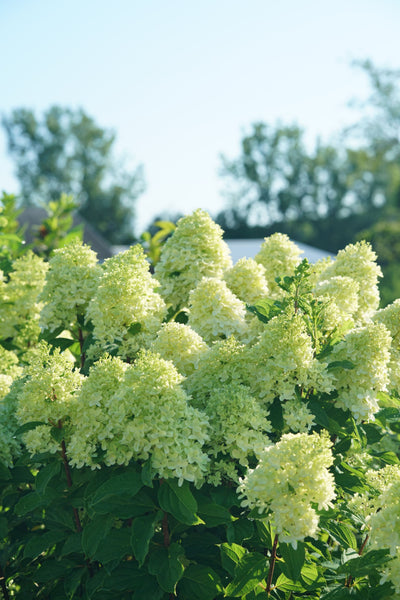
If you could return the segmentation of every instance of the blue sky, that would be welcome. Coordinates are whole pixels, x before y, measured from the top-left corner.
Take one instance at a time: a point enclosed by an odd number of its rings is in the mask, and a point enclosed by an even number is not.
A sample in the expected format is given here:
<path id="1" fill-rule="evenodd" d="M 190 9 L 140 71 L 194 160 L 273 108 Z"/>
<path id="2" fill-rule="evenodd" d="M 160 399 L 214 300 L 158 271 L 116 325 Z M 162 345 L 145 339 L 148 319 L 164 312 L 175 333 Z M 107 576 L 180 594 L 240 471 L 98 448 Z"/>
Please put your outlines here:
<path id="1" fill-rule="evenodd" d="M 127 165 L 144 164 L 147 191 L 137 202 L 137 233 L 143 230 L 154 215 L 166 212 L 189 212 L 200 206 L 214 213 L 224 206 L 223 181 L 218 175 L 221 153 L 233 158 L 238 155 L 241 136 L 253 121 L 297 123 L 305 127 L 310 144 L 318 134 L 326 139 L 347 123 L 354 122 L 357 115 L 346 106 L 351 97 L 366 97 L 368 90 L 364 75 L 348 66 L 352 59 L 370 58 L 379 66 L 400 68 L 400 2 L 396 0 L 302 0 L 201 0 L 141 0 L 72 0 L 61 2 L 46 0 L 0 0 L 0 111 L 4 114 L 19 106 L 31 107 L 39 112 L 54 104 L 82 107 L 102 126 L 113 128 L 117 134 L 117 153 L 127 159 Z M 5 137 L 0 131 L 0 189 L 17 192 L 18 186 L 13 176 L 13 165 L 7 156 Z"/>

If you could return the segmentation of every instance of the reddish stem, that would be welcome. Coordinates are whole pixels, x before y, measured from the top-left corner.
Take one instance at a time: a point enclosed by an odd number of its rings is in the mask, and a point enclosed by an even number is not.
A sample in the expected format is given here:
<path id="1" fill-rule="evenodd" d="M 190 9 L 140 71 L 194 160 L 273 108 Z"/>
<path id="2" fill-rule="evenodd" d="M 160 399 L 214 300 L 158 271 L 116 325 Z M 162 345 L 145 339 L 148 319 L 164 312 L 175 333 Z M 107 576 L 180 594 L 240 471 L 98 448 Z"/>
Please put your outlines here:
<path id="1" fill-rule="evenodd" d="M 276 533 L 274 540 L 270 559 L 268 576 L 266 589 L 268 596 L 269 596 L 271 589 L 272 582 L 274 570 L 276 559 L 276 555 L 278 540 L 278 536 Z"/>
<path id="2" fill-rule="evenodd" d="M 162 528 L 164 540 L 164 545 L 167 549 L 170 545 L 170 537 L 168 525 L 168 516 L 167 512 L 164 512 L 164 514 L 162 522 Z"/>

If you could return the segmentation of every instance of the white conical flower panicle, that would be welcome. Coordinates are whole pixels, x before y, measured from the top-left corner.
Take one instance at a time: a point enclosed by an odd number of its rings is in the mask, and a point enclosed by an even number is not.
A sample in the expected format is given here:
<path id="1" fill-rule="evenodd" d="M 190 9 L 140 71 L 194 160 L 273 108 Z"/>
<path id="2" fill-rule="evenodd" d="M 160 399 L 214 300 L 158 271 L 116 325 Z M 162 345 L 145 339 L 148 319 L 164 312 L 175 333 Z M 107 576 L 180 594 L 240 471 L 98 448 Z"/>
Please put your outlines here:
<path id="1" fill-rule="evenodd" d="M 343 341 L 339 342 L 334 348 L 331 354 L 331 361 L 339 363 L 335 371 L 335 387 L 339 395 L 335 401 L 337 407 L 350 410 L 357 422 L 373 419 L 374 415 L 379 409 L 377 394 L 381 391 L 386 391 L 389 380 L 389 370 L 391 339 L 390 333 L 382 323 L 370 323 L 363 327 L 356 328 L 348 333 Z M 349 369 L 347 364 L 354 367 Z"/>
<path id="2" fill-rule="evenodd" d="M 266 447 L 256 468 L 248 472 L 238 489 L 243 498 L 242 505 L 251 508 L 257 508 L 259 512 L 270 511 L 269 517 L 281 541 L 294 544 L 308 536 L 316 537 L 319 519 L 313 504 L 318 505 L 318 510 L 331 508 L 335 495 L 333 474 L 328 470 L 333 463 L 330 441 L 328 435 L 299 433 L 283 435 L 279 442 Z"/>
<path id="3" fill-rule="evenodd" d="M 84 316 L 89 301 L 92 297 L 96 288 L 101 272 L 101 268 L 97 261 L 97 255 L 91 248 L 79 241 L 55 250 L 54 255 L 49 262 L 49 270 L 46 277 L 46 283 L 40 297 L 44 304 L 40 319 L 40 323 L 43 328 L 53 331 L 61 326 L 68 330 L 76 321 L 78 316 Z"/>
<path id="4" fill-rule="evenodd" d="M 232 335 L 239 339 L 245 334 L 247 326 L 245 318 L 246 314 L 246 309 L 244 303 L 237 298 L 229 289 L 224 281 L 216 278 L 204 277 L 197 286 L 190 294 L 189 299 L 189 306 L 190 310 L 188 324 L 208 343 L 220 339 L 228 338 Z"/>
<path id="5" fill-rule="evenodd" d="M 383 323 L 391 334 L 392 340 L 390 351 L 389 376 L 390 380 L 390 389 L 400 391 L 400 299 L 397 299 L 391 304 L 383 309 L 377 311 L 373 318 L 374 322 Z"/>
<path id="6" fill-rule="evenodd" d="M 126 251 L 106 260 L 104 264 L 104 272 L 99 280 L 96 292 L 88 307 L 87 317 L 92 320 L 94 328 L 93 333 L 99 347 L 106 347 L 115 343 L 119 345 L 118 354 L 124 357 L 131 357 L 143 346 L 147 346 L 155 336 L 160 327 L 166 312 L 166 307 L 162 297 L 153 289 L 158 286 L 158 282 L 152 277 L 149 271 L 149 265 L 145 257 L 143 249 L 140 245 L 135 245 Z"/>
<path id="7" fill-rule="evenodd" d="M 321 282 L 338 276 L 351 278 L 358 283 L 359 288 L 358 297 L 358 308 L 353 315 L 356 323 L 363 324 L 370 320 L 379 305 L 379 300 L 378 279 L 382 276 L 382 272 L 380 268 L 376 263 L 377 256 L 368 243 L 364 241 L 353 244 L 349 244 L 344 249 L 339 251 L 335 261 L 326 268 L 321 275 Z"/>
<path id="8" fill-rule="evenodd" d="M 166 301 L 175 307 L 186 305 L 188 301 L 189 293 L 203 277 L 215 277 L 219 278 L 223 276 L 223 272 L 231 266 L 230 250 L 222 238 L 223 231 L 210 217 L 205 211 L 198 209 L 194 213 L 179 220 L 175 231 L 165 244 L 162 250 L 160 259 L 155 268 L 155 275 L 161 285 L 160 292 Z"/>
<path id="9" fill-rule="evenodd" d="M 224 274 L 224 279 L 230 289 L 239 299 L 248 304 L 254 304 L 261 299 L 268 296 L 269 291 L 267 282 L 265 276 L 266 269 L 262 264 L 258 264 L 253 258 L 240 258 L 234 266 L 227 270 Z"/>
<path id="10" fill-rule="evenodd" d="M 296 267 L 300 262 L 300 256 L 302 252 L 294 242 L 292 242 L 286 234 L 277 233 L 265 238 L 260 250 L 255 257 L 256 262 L 264 266 L 265 270 L 265 277 L 272 297 L 281 297 L 282 291 L 276 283 L 275 278 L 279 277 L 292 276 Z"/>
<path id="11" fill-rule="evenodd" d="M 171 360 L 180 373 L 185 376 L 190 375 L 197 368 L 201 355 L 208 350 L 208 347 L 200 335 L 187 325 L 174 322 L 170 322 L 163 325 L 159 331 L 155 340 L 151 345 L 150 349 L 159 354 L 163 358 L 167 360 Z"/>

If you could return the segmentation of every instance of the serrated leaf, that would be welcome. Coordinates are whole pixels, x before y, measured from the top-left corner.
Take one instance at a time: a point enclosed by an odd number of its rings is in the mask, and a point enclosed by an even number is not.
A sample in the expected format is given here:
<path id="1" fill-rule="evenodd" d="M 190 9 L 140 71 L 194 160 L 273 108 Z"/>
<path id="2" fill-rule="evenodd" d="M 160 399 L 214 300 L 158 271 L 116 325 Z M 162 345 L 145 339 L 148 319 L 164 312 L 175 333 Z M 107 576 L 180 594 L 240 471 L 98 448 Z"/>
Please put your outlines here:
<path id="1" fill-rule="evenodd" d="M 186 568 L 183 576 L 178 585 L 178 597 L 184 600 L 212 600 L 222 592 L 223 590 L 219 576 L 217 574 L 211 567 L 197 564 L 191 564 Z"/>
<path id="2" fill-rule="evenodd" d="M 178 544 L 175 543 L 166 548 L 162 547 L 155 548 L 150 557 L 148 565 L 149 573 L 155 575 L 160 586 L 165 592 L 175 593 L 176 585 L 182 576 L 184 571 L 184 567 L 182 562 L 184 555 L 183 548 Z"/>
<path id="3" fill-rule="evenodd" d="M 41 421 L 33 421 L 26 423 L 19 427 L 15 432 L 14 436 L 19 436 L 27 432 L 32 430 L 41 425 L 48 425 L 48 423 Z"/>
<path id="4" fill-rule="evenodd" d="M 170 513 L 179 521 L 187 525 L 194 525 L 203 523 L 196 513 L 197 509 L 197 503 L 190 489 L 189 485 L 186 481 L 179 487 L 177 480 L 168 479 L 163 482 L 158 491 L 158 499 L 161 507 L 165 512 Z"/>
<path id="5" fill-rule="evenodd" d="M 298 581 L 305 561 L 305 545 L 299 541 L 295 550 L 291 544 L 280 543 L 279 547 L 279 551 L 284 561 L 284 562 L 281 566 L 283 572 L 287 577 L 293 581 Z"/>
<path id="6" fill-rule="evenodd" d="M 93 558 L 98 561 L 104 564 L 113 561 L 120 562 L 123 558 L 131 553 L 130 538 L 130 528 L 124 528 L 120 529 L 112 529 L 101 541 L 96 552 L 95 553 Z"/>
<path id="7" fill-rule="evenodd" d="M 380 549 L 378 550 L 372 550 L 358 557 L 350 559 L 338 568 L 338 573 L 347 573 L 354 577 L 362 577 L 370 574 L 372 570 L 382 568 L 383 565 L 392 559 L 388 549 Z"/>
<path id="8" fill-rule="evenodd" d="M 266 557 L 259 553 L 248 553 L 241 558 L 235 569 L 235 575 L 233 581 L 226 587 L 225 594 L 228 596 L 238 597 L 243 596 L 254 590 L 264 578 L 268 576 L 269 565 Z"/>
<path id="9" fill-rule="evenodd" d="M 57 338 L 52 341 L 53 348 L 54 347 L 59 348 L 61 352 L 65 351 L 67 349 L 75 343 L 75 340 L 68 338 Z"/>
<path id="10" fill-rule="evenodd" d="M 140 332 L 142 328 L 142 326 L 140 322 L 136 322 L 132 324 L 131 324 L 129 328 L 128 329 L 128 333 L 133 336 Z"/>
<path id="11" fill-rule="evenodd" d="M 324 524 L 323 528 L 329 533 L 331 537 L 335 539 L 339 544 L 345 548 L 349 548 L 357 551 L 357 541 L 355 536 L 348 525 L 341 523 L 333 521 L 329 521 Z"/>
<path id="12" fill-rule="evenodd" d="M 204 522 L 207 527 L 214 527 L 223 524 L 227 524 L 231 522 L 233 518 L 229 511 L 225 507 L 215 503 L 201 503 L 198 507 L 198 514 Z"/>
<path id="13" fill-rule="evenodd" d="M 61 463 L 57 461 L 53 461 L 48 464 L 39 470 L 36 476 L 35 480 L 35 484 L 36 490 L 38 494 L 43 495 L 46 491 L 47 486 L 52 479 L 60 474 L 61 468 Z"/>
<path id="14" fill-rule="evenodd" d="M 82 548 L 85 556 L 90 558 L 94 556 L 100 544 L 108 534 L 111 528 L 113 520 L 112 516 L 105 517 L 103 516 L 98 516 L 84 526 L 82 534 Z"/>
<path id="15" fill-rule="evenodd" d="M 43 533 L 38 531 L 26 544 L 24 550 L 24 558 L 34 558 L 38 556 L 42 553 L 51 548 L 57 543 L 65 539 L 68 533 L 62 530 L 54 530 Z"/>
<path id="16" fill-rule="evenodd" d="M 125 498 L 134 497 L 143 486 L 141 474 L 131 470 L 124 473 L 111 476 L 97 489 L 89 503 L 89 505 L 94 511 L 98 512 L 99 505 L 106 500 L 109 500 L 114 497 L 122 496 Z"/>
<path id="17" fill-rule="evenodd" d="M 236 566 L 247 552 L 245 548 L 237 544 L 233 543 L 224 543 L 220 545 L 221 561 L 223 567 L 233 576 Z"/>
<path id="18" fill-rule="evenodd" d="M 131 538 L 130 540 L 134 555 L 140 566 L 142 566 L 148 553 L 150 541 L 154 535 L 156 523 L 162 519 L 163 515 L 161 511 L 156 512 L 158 513 L 138 517 L 133 521 L 131 531 Z"/>

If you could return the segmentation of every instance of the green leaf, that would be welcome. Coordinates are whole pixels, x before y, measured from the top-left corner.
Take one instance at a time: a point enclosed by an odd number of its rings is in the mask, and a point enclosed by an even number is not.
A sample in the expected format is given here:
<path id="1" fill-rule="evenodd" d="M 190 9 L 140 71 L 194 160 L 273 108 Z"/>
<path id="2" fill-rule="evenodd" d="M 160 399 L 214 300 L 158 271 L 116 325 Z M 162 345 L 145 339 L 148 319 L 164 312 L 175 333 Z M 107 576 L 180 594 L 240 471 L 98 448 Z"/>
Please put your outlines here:
<path id="1" fill-rule="evenodd" d="M 67 338 L 57 338 L 53 340 L 52 345 L 57 348 L 59 348 L 62 352 L 64 351 L 75 343 L 75 340 Z"/>
<path id="2" fill-rule="evenodd" d="M 63 561 L 58 561 L 54 559 L 49 559 L 42 564 L 37 570 L 34 576 L 34 581 L 41 583 L 46 583 L 52 581 L 56 581 L 57 579 L 66 575 L 66 567 Z"/>
<path id="3" fill-rule="evenodd" d="M 26 494 L 19 500 L 15 506 L 14 510 L 16 514 L 22 516 L 38 508 L 39 507 L 43 506 L 43 497 L 35 492 L 31 492 Z"/>
<path id="4" fill-rule="evenodd" d="M 253 522 L 245 518 L 240 518 L 234 522 L 227 524 L 227 541 L 230 543 L 235 542 L 241 544 L 244 540 L 249 539 L 253 536 L 254 532 L 254 526 Z"/>
<path id="5" fill-rule="evenodd" d="M 10 470 L 4 464 L 0 463 L 0 481 L 7 481 L 11 479 L 12 477 Z"/>
<path id="6" fill-rule="evenodd" d="M 41 421 L 33 421 L 26 423 L 19 427 L 15 432 L 14 436 L 19 436 L 27 432 L 32 430 L 41 425 L 48 425 L 48 423 Z"/>
<path id="7" fill-rule="evenodd" d="M 174 543 L 167 548 L 161 547 L 155 548 L 150 557 L 148 567 L 149 573 L 155 575 L 160 586 L 165 592 L 175 593 L 176 589 L 176 585 L 182 576 L 184 571 L 184 567 L 182 563 L 184 556 L 183 548 L 178 544 Z"/>
<path id="8" fill-rule="evenodd" d="M 7 536 L 8 532 L 8 519 L 5 517 L 0 517 L 0 539 L 1 539 Z"/>
<path id="9" fill-rule="evenodd" d="M 104 564 L 113 561 L 120 561 L 127 555 L 131 554 L 130 537 L 131 533 L 129 528 L 123 528 L 121 529 L 112 529 L 103 539 L 94 555 L 94 559 Z"/>
<path id="10" fill-rule="evenodd" d="M 140 583 L 140 584 L 135 591 L 132 597 L 132 600 L 160 600 L 164 597 L 164 590 L 159 586 L 155 577 L 145 574 Z"/>
<path id="11" fill-rule="evenodd" d="M 283 573 L 281 573 L 278 578 L 275 584 L 276 588 L 284 592 L 289 592 L 296 591 L 300 593 L 306 591 L 306 589 L 301 582 L 298 581 L 294 582 Z"/>
<path id="12" fill-rule="evenodd" d="M 305 545 L 299 541 L 295 550 L 291 544 L 280 543 L 279 550 L 284 562 L 281 566 L 284 574 L 293 581 L 298 581 L 305 561 Z"/>
<path id="13" fill-rule="evenodd" d="M 223 591 L 219 576 L 216 573 L 212 568 L 204 565 L 192 564 L 191 563 L 185 571 L 183 576 L 178 585 L 178 597 L 184 600 L 212 600 Z"/>
<path id="14" fill-rule="evenodd" d="M 61 470 L 61 463 L 56 460 L 51 462 L 39 470 L 39 472 L 37 473 L 35 481 L 37 493 L 41 495 L 45 494 L 48 485 L 52 479 L 60 474 Z"/>
<path id="15" fill-rule="evenodd" d="M 233 519 L 232 515 L 225 507 L 218 504 L 212 503 L 200 503 L 198 509 L 198 514 L 205 523 L 206 527 L 214 527 L 222 524 L 226 524 L 230 523 Z"/>
<path id="16" fill-rule="evenodd" d="M 306 588 L 307 590 L 314 589 L 321 586 L 325 584 L 325 580 L 320 574 L 316 565 L 317 564 L 311 563 L 313 564 L 305 564 L 301 571 L 301 575 L 300 580 Z"/>
<path id="17" fill-rule="evenodd" d="M 35 558 L 47 550 L 51 548 L 57 543 L 65 539 L 68 534 L 67 534 L 65 530 L 54 530 L 43 533 L 38 531 L 26 544 L 24 550 L 24 558 Z"/>
<path id="18" fill-rule="evenodd" d="M 103 516 L 98 516 L 84 526 L 82 534 L 82 548 L 85 556 L 90 558 L 94 556 L 100 544 L 108 534 L 111 528 L 113 520 L 112 516 L 105 517 Z"/>
<path id="19" fill-rule="evenodd" d="M 350 548 L 354 550 L 358 549 L 356 537 L 347 524 L 329 520 L 320 526 L 329 533 L 332 538 L 336 540 L 339 544 L 345 548 Z"/>
<path id="20" fill-rule="evenodd" d="M 82 532 L 76 532 L 69 535 L 64 544 L 60 552 L 60 557 L 65 556 L 69 554 L 76 553 L 82 553 Z"/>
<path id="21" fill-rule="evenodd" d="M 140 332 L 142 328 L 142 326 L 140 322 L 136 322 L 136 323 L 131 324 L 129 328 L 128 329 L 128 333 L 133 336 L 134 335 Z"/>
<path id="22" fill-rule="evenodd" d="M 235 575 L 233 580 L 227 587 L 225 591 L 226 595 L 236 597 L 245 595 L 254 590 L 268 575 L 269 565 L 266 557 L 259 553 L 248 553 L 241 558 L 235 569 Z"/>
<path id="23" fill-rule="evenodd" d="M 197 503 L 190 489 L 188 482 L 185 481 L 180 487 L 176 480 L 168 479 L 163 482 L 158 491 L 158 500 L 162 509 L 168 513 L 170 513 L 179 521 L 187 525 L 196 525 L 204 522 L 196 515 L 197 507 Z"/>
<path id="24" fill-rule="evenodd" d="M 138 517 L 133 521 L 131 531 L 131 544 L 134 555 L 140 566 L 142 566 L 149 550 L 149 544 L 155 532 L 155 526 L 157 522 L 161 520 L 163 515 L 161 511 L 156 512 L 158 513 Z"/>
<path id="25" fill-rule="evenodd" d="M 80 567 L 78 566 L 68 572 L 68 576 L 64 580 L 64 589 L 66 596 L 69 600 L 76 598 L 75 592 L 76 592 L 80 584 L 82 579 L 87 571 L 86 567 Z"/>
<path id="26" fill-rule="evenodd" d="M 354 577 L 361 577 L 369 575 L 373 569 L 381 569 L 383 565 L 392 559 L 388 549 L 381 549 L 377 550 L 372 550 L 367 553 L 352 559 L 340 566 L 337 572 L 340 573 L 347 573 Z"/>
<path id="27" fill-rule="evenodd" d="M 282 431 L 284 424 L 282 404 L 279 398 L 275 398 L 270 408 L 268 417 L 274 429 L 279 430 L 277 431 Z"/>
<path id="28" fill-rule="evenodd" d="M 144 464 L 142 468 L 141 477 L 143 485 L 147 486 L 148 487 L 153 488 L 153 474 L 151 462 L 151 461 L 150 457 Z"/>
<path id="29" fill-rule="evenodd" d="M 229 543 L 224 543 L 220 545 L 221 558 L 221 562 L 223 567 L 227 571 L 233 576 L 234 574 L 235 568 L 241 559 L 246 553 L 246 549 L 239 545 L 234 543 L 228 544 Z"/>
<path id="30" fill-rule="evenodd" d="M 354 363 L 348 360 L 344 360 L 340 361 L 334 361 L 328 364 L 327 370 L 330 371 L 337 369 L 341 369 L 350 370 L 354 369 L 355 367 Z"/>
<path id="31" fill-rule="evenodd" d="M 139 492 L 143 485 L 141 478 L 141 474 L 135 471 L 130 470 L 123 473 L 111 476 L 97 489 L 89 503 L 89 506 L 96 512 L 100 513 L 100 508 L 103 514 L 104 509 L 101 509 L 101 505 L 106 500 L 112 499 L 113 497 L 124 496 L 124 498 L 133 497 Z"/>
<path id="32" fill-rule="evenodd" d="M 65 435 L 65 432 L 63 428 L 59 427 L 51 427 L 50 432 L 51 437 L 58 443 L 61 444 L 61 443 L 64 439 Z"/>

